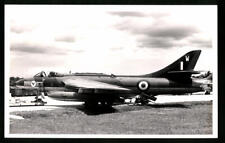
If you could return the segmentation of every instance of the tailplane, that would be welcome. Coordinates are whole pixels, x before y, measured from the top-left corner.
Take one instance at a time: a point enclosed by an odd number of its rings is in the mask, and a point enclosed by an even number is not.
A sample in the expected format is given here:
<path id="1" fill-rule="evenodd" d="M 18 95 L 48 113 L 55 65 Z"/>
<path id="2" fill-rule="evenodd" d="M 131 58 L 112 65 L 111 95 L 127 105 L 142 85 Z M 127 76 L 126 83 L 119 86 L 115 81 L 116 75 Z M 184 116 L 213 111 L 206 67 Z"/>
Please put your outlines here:
<path id="1" fill-rule="evenodd" d="M 160 70 L 153 73 L 144 75 L 144 76 L 153 77 L 169 77 L 173 78 L 173 77 L 177 78 L 181 77 L 183 78 L 188 77 L 188 79 L 191 75 L 192 74 L 197 74 L 200 72 L 193 71 L 194 68 L 197 62 L 201 52 L 201 50 L 195 50 L 187 53 L 171 64 L 164 68 Z"/>

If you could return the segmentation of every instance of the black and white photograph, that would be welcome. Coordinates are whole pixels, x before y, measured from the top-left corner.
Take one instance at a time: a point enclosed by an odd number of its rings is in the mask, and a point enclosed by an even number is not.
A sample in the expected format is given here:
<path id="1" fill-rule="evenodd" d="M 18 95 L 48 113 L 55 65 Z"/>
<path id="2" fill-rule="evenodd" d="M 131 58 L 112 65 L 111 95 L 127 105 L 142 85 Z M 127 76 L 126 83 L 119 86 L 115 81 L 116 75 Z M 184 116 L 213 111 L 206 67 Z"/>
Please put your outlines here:
<path id="1" fill-rule="evenodd" d="M 5 120 L 4 125 L 5 137 L 10 138 L 218 138 L 218 126 L 217 49 L 217 5 L 211 5 L 21 5 L 5 5 L 5 94 Z"/>

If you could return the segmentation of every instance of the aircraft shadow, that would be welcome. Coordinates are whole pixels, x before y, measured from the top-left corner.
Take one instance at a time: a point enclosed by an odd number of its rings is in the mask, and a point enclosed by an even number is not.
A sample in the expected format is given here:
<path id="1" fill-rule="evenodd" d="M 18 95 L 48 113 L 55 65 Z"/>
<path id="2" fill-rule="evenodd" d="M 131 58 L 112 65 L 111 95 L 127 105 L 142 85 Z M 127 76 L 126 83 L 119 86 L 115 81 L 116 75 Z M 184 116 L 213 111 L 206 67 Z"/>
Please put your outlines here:
<path id="1" fill-rule="evenodd" d="M 98 106 L 94 108 L 86 108 L 84 104 L 79 104 L 81 105 L 46 105 L 50 107 L 50 106 L 54 106 L 66 108 L 73 108 L 77 109 L 82 112 L 88 115 L 96 115 L 105 114 L 114 113 L 118 112 L 118 110 L 112 107 L 102 106 Z"/>
<path id="2" fill-rule="evenodd" d="M 97 115 L 106 114 L 127 112 L 132 111 L 148 109 L 153 108 L 191 108 L 187 105 L 176 103 L 172 103 L 174 104 L 154 104 L 144 105 L 138 106 L 140 105 L 128 106 L 118 106 L 110 107 L 102 106 L 98 106 L 94 108 L 87 108 L 83 105 L 71 105 L 63 106 L 63 105 L 60 107 L 74 108 L 75 108 L 80 111 L 86 114 L 87 115 Z M 57 106 L 59 107 L 61 106 Z"/>
<path id="3" fill-rule="evenodd" d="M 98 106 L 94 108 L 89 109 L 91 108 L 85 108 L 85 106 L 83 105 L 78 105 L 80 106 L 76 106 L 76 110 L 77 109 L 83 112 L 88 115 L 94 115 L 107 114 L 114 113 L 118 112 L 118 110 L 112 107 L 108 107 Z"/>
<path id="4" fill-rule="evenodd" d="M 191 108 L 187 105 L 176 103 L 172 103 L 174 104 L 152 104 L 146 105 L 154 108 Z"/>

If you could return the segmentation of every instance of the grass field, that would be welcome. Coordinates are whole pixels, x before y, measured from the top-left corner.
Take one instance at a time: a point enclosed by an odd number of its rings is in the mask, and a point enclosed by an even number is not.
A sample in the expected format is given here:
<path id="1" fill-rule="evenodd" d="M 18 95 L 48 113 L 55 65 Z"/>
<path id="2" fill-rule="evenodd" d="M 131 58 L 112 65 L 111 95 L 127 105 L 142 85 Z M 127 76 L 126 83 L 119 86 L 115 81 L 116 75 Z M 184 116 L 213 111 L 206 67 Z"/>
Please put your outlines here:
<path id="1" fill-rule="evenodd" d="M 18 115 L 23 117 L 23 120 L 10 119 L 10 133 L 13 134 L 73 134 L 152 134 L 150 135 L 159 134 L 212 134 L 212 102 L 209 101 L 205 102 L 189 102 L 176 104 L 144 106 L 130 106 L 124 105 L 114 106 L 113 108 L 105 110 L 104 109 L 100 109 L 93 111 L 85 110 L 82 105 L 77 106 L 73 106 L 58 108 L 54 110 L 50 111 L 33 111 L 13 112 L 14 115 Z"/>

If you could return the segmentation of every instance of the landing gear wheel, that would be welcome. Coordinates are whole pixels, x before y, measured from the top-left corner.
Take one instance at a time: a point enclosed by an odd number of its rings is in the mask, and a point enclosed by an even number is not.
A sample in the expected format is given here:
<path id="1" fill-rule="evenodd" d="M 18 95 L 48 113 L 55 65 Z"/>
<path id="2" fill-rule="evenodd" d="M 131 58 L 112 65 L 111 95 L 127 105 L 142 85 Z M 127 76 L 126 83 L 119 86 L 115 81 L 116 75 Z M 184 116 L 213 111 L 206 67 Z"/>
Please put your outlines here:
<path id="1" fill-rule="evenodd" d="M 210 91 L 205 91 L 205 95 L 209 95 L 210 93 Z"/>
<path id="2" fill-rule="evenodd" d="M 106 101 L 107 104 L 105 105 L 108 107 L 112 107 L 113 103 L 113 101 Z"/>
<path id="3" fill-rule="evenodd" d="M 109 101 L 111 100 L 107 101 L 102 101 L 100 102 L 102 107 L 111 107 L 113 103 L 113 101 Z"/>
<path id="4" fill-rule="evenodd" d="M 85 105 L 84 103 L 85 107 L 85 108 L 90 109 L 96 108 L 98 106 L 98 102 L 96 101 L 85 101 Z"/>

